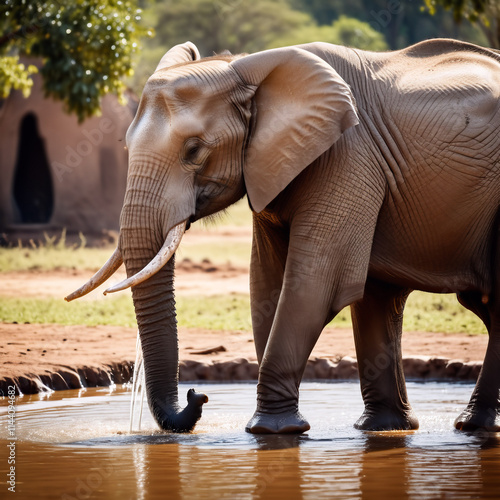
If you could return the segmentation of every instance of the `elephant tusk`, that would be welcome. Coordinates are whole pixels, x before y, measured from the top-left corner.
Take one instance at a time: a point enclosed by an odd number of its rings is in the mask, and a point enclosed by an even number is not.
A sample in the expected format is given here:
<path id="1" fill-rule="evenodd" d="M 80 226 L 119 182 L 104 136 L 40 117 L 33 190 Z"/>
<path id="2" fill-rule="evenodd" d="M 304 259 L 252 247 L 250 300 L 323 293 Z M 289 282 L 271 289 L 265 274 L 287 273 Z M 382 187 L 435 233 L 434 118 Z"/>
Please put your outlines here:
<path id="1" fill-rule="evenodd" d="M 95 273 L 93 277 L 88 280 L 83 286 L 66 297 L 64 299 L 68 302 L 83 296 L 95 289 L 103 283 L 116 272 L 123 262 L 123 260 L 120 249 L 117 247 L 111 256 L 101 269 Z"/>
<path id="2" fill-rule="evenodd" d="M 170 259 L 178 248 L 186 227 L 186 220 L 170 230 L 163 245 L 157 254 L 149 264 L 136 274 L 125 280 L 111 287 L 104 291 L 104 295 L 122 290 L 139 284 L 146 280 L 158 272 Z"/>

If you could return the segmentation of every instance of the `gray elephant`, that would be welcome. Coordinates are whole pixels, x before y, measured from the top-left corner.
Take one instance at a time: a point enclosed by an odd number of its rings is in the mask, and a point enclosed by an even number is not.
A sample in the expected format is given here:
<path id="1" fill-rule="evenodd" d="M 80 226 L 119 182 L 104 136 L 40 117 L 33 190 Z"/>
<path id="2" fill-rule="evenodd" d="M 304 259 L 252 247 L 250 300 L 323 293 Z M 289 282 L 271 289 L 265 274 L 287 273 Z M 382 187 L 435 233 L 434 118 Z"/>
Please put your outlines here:
<path id="1" fill-rule="evenodd" d="M 108 292 L 131 286 L 143 350 L 149 406 L 160 427 L 180 432 L 192 430 L 207 396 L 189 390 L 187 406 L 182 411 L 177 400 L 178 356 L 174 290 L 174 252 L 190 223 L 223 209 L 247 194 L 254 218 L 250 289 L 254 336 L 259 365 L 256 412 L 246 427 L 251 433 L 301 433 L 310 427 L 298 410 L 299 386 L 307 359 L 325 325 L 344 307 L 351 304 L 364 410 L 355 427 L 365 430 L 416 429 L 419 425 L 408 401 L 401 361 L 402 316 L 406 299 L 412 290 L 457 293 L 461 303 L 479 316 L 487 326 L 490 338 L 483 367 L 469 404 L 455 422 L 455 428 L 500 430 L 500 269 L 499 205 L 500 199 L 500 55 L 467 43 L 436 39 L 391 53 L 373 53 L 321 43 L 275 49 L 244 56 L 218 56 L 201 59 L 195 46 L 189 42 L 168 51 L 145 86 L 136 117 L 128 130 L 129 170 L 118 248 L 106 265 L 68 301 L 86 293 L 108 278 L 124 260 L 129 278 Z"/>

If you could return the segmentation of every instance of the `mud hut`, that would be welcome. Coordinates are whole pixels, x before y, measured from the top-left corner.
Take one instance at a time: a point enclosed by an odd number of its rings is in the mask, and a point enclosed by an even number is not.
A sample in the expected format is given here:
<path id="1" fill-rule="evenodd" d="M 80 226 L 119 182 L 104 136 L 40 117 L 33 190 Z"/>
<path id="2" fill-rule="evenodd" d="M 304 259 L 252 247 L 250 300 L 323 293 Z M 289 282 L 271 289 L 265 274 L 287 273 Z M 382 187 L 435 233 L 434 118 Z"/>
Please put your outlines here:
<path id="1" fill-rule="evenodd" d="M 102 102 L 102 115 L 78 123 L 77 116 L 65 114 L 62 102 L 44 97 L 40 75 L 35 75 L 33 88 L 30 97 L 26 99 L 20 92 L 13 92 L 2 104 L 0 110 L 0 232 L 11 239 L 26 234 L 53 234 L 65 228 L 68 233 L 98 234 L 106 230 L 118 230 L 119 218 L 126 185 L 127 155 L 125 148 L 125 134 L 137 108 L 137 102 L 131 94 L 127 106 L 120 105 L 117 98 L 111 95 L 105 97 Z"/>

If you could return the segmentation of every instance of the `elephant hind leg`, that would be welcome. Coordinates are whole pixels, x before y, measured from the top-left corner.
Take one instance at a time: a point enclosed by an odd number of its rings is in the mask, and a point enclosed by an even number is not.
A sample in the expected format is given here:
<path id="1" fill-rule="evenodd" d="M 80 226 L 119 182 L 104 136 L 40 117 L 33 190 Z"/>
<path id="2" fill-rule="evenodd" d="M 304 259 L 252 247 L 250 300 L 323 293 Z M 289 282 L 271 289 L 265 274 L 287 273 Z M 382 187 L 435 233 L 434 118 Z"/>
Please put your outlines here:
<path id="1" fill-rule="evenodd" d="M 370 279 L 366 283 L 364 298 L 353 304 L 351 308 L 358 365 L 362 394 L 366 409 L 355 425 L 356 429 L 375 431 L 417 429 L 419 424 L 408 401 L 402 364 L 401 343 L 403 311 L 406 300 L 411 290 L 400 288 Z"/>
<path id="2" fill-rule="evenodd" d="M 486 327 L 489 333 L 491 327 L 491 323 L 490 312 L 487 304 L 483 303 L 483 296 L 480 292 L 474 291 L 470 291 L 468 292 L 461 292 L 457 294 L 457 298 L 460 304 L 478 316 L 482 320 Z"/>
<path id="3" fill-rule="evenodd" d="M 478 429 L 484 429 L 491 432 L 500 432 L 500 312 L 500 308 L 497 304 L 497 311 L 491 315 L 491 327 L 489 333 L 489 340 L 483 366 L 480 373 L 474 390 L 469 403 L 464 411 L 459 415 L 455 421 L 455 425 L 456 429 L 466 431 L 474 431 Z"/>
<path id="4" fill-rule="evenodd" d="M 493 265 L 494 275 L 493 292 L 490 296 L 487 304 L 483 303 L 481 294 L 472 292 L 459 295 L 459 301 L 482 319 L 488 329 L 489 339 L 484 362 L 468 406 L 455 420 L 455 426 L 458 430 L 471 431 L 478 429 L 484 429 L 491 432 L 500 432 L 500 227 L 496 227 L 497 239 L 494 254 Z"/>
<path id="5" fill-rule="evenodd" d="M 500 298 L 496 292 L 487 306 L 482 303 L 480 294 L 476 294 L 473 301 L 471 294 L 467 298 L 467 303 L 463 303 L 463 297 L 460 298 L 460 302 L 480 317 L 487 327 L 489 334 L 489 339 L 484 362 L 468 406 L 455 420 L 455 429 L 466 431 L 474 431 L 478 429 L 483 429 L 493 432 L 500 432 Z"/>

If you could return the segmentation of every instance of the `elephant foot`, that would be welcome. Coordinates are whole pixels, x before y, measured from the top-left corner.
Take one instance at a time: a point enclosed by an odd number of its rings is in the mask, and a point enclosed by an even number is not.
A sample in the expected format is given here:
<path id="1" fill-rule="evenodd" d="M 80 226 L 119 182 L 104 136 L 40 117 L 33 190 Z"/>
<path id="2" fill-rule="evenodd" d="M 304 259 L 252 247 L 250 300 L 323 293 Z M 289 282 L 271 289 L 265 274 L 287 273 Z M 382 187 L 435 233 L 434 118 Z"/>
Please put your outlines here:
<path id="1" fill-rule="evenodd" d="M 485 430 L 489 432 L 500 432 L 500 414 L 492 408 L 480 408 L 473 406 L 468 406 L 455 420 L 454 425 L 457 430 L 469 432 L 479 430 Z"/>
<path id="2" fill-rule="evenodd" d="M 297 409 L 293 411 L 278 413 L 264 413 L 257 410 L 246 426 L 245 430 L 250 433 L 257 434 L 298 434 L 306 432 L 310 429 L 310 425 L 300 413 Z"/>
<path id="3" fill-rule="evenodd" d="M 362 415 L 354 425 L 355 429 L 366 431 L 387 431 L 410 430 L 417 430 L 419 427 L 419 422 L 412 410 L 403 412 L 399 411 L 386 409 L 374 411 L 365 409 Z"/>

